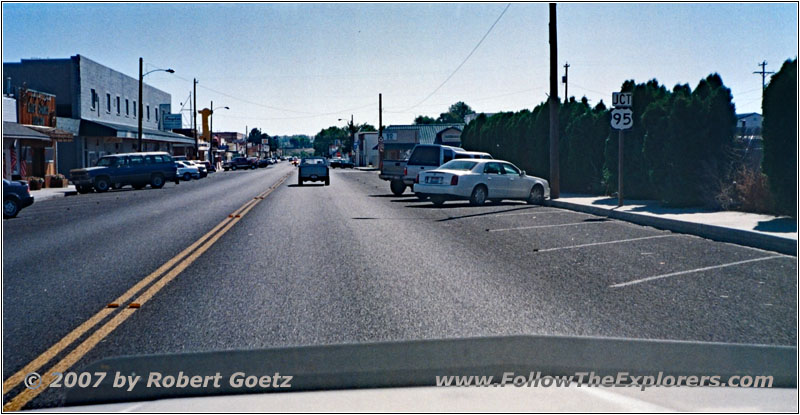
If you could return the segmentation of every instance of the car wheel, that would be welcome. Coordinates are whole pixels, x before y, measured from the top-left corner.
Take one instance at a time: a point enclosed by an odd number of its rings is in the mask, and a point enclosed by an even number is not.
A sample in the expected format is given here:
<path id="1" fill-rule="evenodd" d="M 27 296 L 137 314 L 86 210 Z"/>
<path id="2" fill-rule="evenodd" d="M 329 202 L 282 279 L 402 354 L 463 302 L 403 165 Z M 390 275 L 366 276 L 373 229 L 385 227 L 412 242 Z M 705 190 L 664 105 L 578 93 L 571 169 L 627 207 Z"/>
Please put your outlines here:
<path id="1" fill-rule="evenodd" d="M 405 185 L 402 181 L 398 180 L 392 180 L 390 183 L 390 188 L 393 194 L 397 196 L 399 196 L 403 194 L 405 190 L 406 186 Z"/>
<path id="2" fill-rule="evenodd" d="M 324 182 L 325 186 L 329 186 L 330 184 L 330 177 L 326 177 Z"/>
<path id="3" fill-rule="evenodd" d="M 474 189 L 471 195 L 470 200 L 470 204 L 474 206 L 479 206 L 484 204 L 486 200 L 487 192 L 485 185 L 477 185 Z"/>
<path id="4" fill-rule="evenodd" d="M 106 178 L 97 178 L 99 179 L 95 179 L 94 185 L 94 189 L 99 193 L 105 192 L 108 191 L 111 185 L 108 179 Z"/>
<path id="5" fill-rule="evenodd" d="M 544 200 L 544 191 L 542 186 L 536 183 L 531 189 L 527 202 L 529 204 L 542 204 Z"/>
<path id="6" fill-rule="evenodd" d="M 445 201 L 445 200 L 443 197 L 439 196 L 431 196 L 431 202 L 436 206 L 442 206 Z"/>
<path id="7" fill-rule="evenodd" d="M 80 186 L 76 186 L 76 189 L 78 193 L 82 194 L 86 194 L 90 192 L 91 192 L 92 189 L 91 186 L 86 186 L 82 185 Z"/>
<path id="8" fill-rule="evenodd" d="M 4 208 L 3 213 L 3 217 L 7 219 L 7 218 L 11 218 L 16 217 L 19 211 L 19 205 L 18 201 L 12 198 L 7 198 L 3 203 Z"/>
<path id="9" fill-rule="evenodd" d="M 165 180 L 164 182 L 164 177 L 160 175 L 154 175 L 151 179 L 150 184 L 152 188 L 157 188 L 155 189 L 161 188 L 164 186 Z"/>
<path id="10" fill-rule="evenodd" d="M 183 174 L 183 178 L 186 182 L 187 181 L 191 180 L 191 174 L 188 172 L 187 172 Z"/>
<path id="11" fill-rule="evenodd" d="M 232 168 L 230 169 L 235 171 L 237 169 L 236 165 L 232 165 L 231 167 Z"/>

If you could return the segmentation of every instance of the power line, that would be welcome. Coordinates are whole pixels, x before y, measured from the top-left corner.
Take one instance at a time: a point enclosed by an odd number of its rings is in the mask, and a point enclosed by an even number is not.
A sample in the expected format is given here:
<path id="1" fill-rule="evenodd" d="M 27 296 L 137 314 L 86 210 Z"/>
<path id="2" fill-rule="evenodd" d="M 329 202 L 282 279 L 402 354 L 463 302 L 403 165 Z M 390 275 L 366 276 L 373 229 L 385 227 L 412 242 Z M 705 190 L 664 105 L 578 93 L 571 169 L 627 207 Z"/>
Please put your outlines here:
<path id="1" fill-rule="evenodd" d="M 198 86 L 203 89 L 210 91 L 235 100 L 253 105 L 275 110 L 285 112 L 311 115 L 314 114 L 309 112 L 303 111 L 299 111 L 288 109 L 276 107 L 263 104 L 238 97 L 210 88 L 198 83 Z M 188 82 L 192 82 L 192 81 L 181 77 L 176 75 L 172 75 L 177 78 Z"/>
<path id="2" fill-rule="evenodd" d="M 484 35 L 472 50 L 466 57 L 446 79 L 436 88 L 427 96 L 422 100 L 416 104 L 406 109 L 405 111 L 409 111 L 413 109 L 428 100 L 432 96 L 450 80 L 454 76 L 473 54 L 491 32 L 496 25 L 507 11 L 511 4 L 509 3 Z"/>

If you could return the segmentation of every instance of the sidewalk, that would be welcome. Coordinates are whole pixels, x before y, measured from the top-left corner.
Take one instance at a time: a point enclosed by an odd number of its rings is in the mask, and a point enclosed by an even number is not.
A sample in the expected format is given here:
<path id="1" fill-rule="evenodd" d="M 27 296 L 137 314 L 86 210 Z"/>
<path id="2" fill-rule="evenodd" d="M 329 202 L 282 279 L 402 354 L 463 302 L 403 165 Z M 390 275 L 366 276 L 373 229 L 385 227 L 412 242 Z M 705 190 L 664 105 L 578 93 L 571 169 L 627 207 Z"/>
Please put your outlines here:
<path id="1" fill-rule="evenodd" d="M 671 231 L 690 234 L 714 240 L 734 243 L 796 256 L 798 239 L 797 222 L 795 218 L 731 211 L 714 211 L 698 208 L 664 208 L 656 201 L 626 200 L 623 207 L 617 208 L 617 198 L 602 196 L 592 196 L 562 193 L 560 198 L 546 201 L 548 205 L 612 218 Z"/>
<path id="2" fill-rule="evenodd" d="M 34 198 L 34 203 L 40 202 L 46 200 L 61 197 L 69 196 L 78 194 L 74 185 L 69 185 L 68 187 L 62 188 L 43 188 L 40 190 L 33 190 L 29 192 Z"/>

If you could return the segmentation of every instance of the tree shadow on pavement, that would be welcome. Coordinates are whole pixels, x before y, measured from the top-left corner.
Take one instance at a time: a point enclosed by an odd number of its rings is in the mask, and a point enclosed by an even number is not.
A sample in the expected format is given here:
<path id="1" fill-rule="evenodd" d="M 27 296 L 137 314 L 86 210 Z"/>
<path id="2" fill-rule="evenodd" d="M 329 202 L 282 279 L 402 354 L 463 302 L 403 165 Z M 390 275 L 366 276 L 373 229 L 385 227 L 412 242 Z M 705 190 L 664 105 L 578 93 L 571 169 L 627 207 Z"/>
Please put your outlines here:
<path id="1" fill-rule="evenodd" d="M 797 223 L 796 219 L 790 218 L 776 218 L 771 220 L 763 221 L 759 221 L 757 225 L 753 228 L 757 231 L 781 233 L 792 233 L 797 232 Z"/>

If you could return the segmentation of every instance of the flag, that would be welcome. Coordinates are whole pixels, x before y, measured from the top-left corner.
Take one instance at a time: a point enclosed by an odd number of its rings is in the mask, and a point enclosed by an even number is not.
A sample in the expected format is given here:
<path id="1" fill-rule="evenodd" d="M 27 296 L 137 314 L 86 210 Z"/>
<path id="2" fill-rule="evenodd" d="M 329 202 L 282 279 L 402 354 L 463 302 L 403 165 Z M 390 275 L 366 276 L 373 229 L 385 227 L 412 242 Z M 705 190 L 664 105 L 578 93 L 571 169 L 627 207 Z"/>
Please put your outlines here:
<path id="1" fill-rule="evenodd" d="M 22 149 L 20 161 L 20 176 L 23 178 L 27 177 L 27 166 L 26 159 L 27 153 L 25 150 L 28 148 L 24 147 Z"/>
<path id="2" fill-rule="evenodd" d="M 10 153 L 10 159 L 11 171 L 12 175 L 13 175 L 16 169 L 17 163 L 17 157 L 16 153 L 15 148 L 12 143 L 9 149 Z"/>

